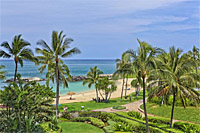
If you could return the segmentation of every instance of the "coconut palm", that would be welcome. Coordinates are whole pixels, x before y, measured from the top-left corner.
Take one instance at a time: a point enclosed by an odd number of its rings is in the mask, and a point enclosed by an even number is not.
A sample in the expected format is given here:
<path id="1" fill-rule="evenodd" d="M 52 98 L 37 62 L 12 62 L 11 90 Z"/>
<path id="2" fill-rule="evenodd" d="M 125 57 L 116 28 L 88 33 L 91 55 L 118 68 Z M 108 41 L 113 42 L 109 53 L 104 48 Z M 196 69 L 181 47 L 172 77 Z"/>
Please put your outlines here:
<path id="1" fill-rule="evenodd" d="M 198 69 L 200 65 L 200 59 L 199 61 L 200 57 L 199 48 L 198 48 L 194 46 L 193 47 L 192 51 L 189 51 L 188 53 L 191 57 L 191 58 L 195 63 L 195 69 L 196 73 L 198 73 Z"/>
<path id="2" fill-rule="evenodd" d="M 8 52 L 1 50 L 0 51 L 0 57 L 6 58 L 10 58 L 13 57 L 15 62 L 15 68 L 14 81 L 16 81 L 17 70 L 18 68 L 18 64 L 19 62 L 22 68 L 23 66 L 23 60 L 28 60 L 36 62 L 37 61 L 35 57 L 33 56 L 33 52 L 31 51 L 32 50 L 26 47 L 31 45 L 30 43 L 26 41 L 21 38 L 21 35 L 17 35 L 19 36 L 15 36 L 13 41 L 11 46 L 8 42 L 3 42 L 1 45 L 1 47 L 5 48 Z"/>
<path id="3" fill-rule="evenodd" d="M 189 51 L 188 54 L 190 57 L 193 62 L 194 60 L 195 66 L 195 70 L 198 75 L 198 70 L 200 66 L 200 57 L 199 48 L 198 48 L 194 46 L 193 47 L 192 51 Z M 198 85 L 197 87 L 199 87 Z"/>
<path id="4" fill-rule="evenodd" d="M 106 96 L 102 98 L 105 99 L 106 104 L 109 100 L 111 96 L 112 92 L 114 92 L 115 91 L 117 87 L 113 81 L 110 81 L 108 77 L 101 77 L 96 85 L 96 86 L 98 89 L 103 91 L 105 95 Z"/>
<path id="5" fill-rule="evenodd" d="M 92 85 L 95 85 L 96 91 L 96 102 L 98 102 L 98 98 L 99 100 L 98 95 L 98 89 L 96 85 L 97 85 L 99 79 L 99 75 L 104 73 L 99 69 L 98 70 L 97 66 L 96 66 L 92 68 L 90 68 L 90 70 L 87 74 L 86 78 L 83 82 L 83 85 L 88 84 L 89 89 Z"/>
<path id="6" fill-rule="evenodd" d="M 135 68 L 137 72 L 141 74 L 142 82 L 140 82 L 141 86 L 143 86 L 143 104 L 145 117 L 146 125 L 146 129 L 148 133 L 149 133 L 148 119 L 147 115 L 145 99 L 146 85 L 146 79 L 149 74 L 150 74 L 151 70 L 156 68 L 156 64 L 154 60 L 157 53 L 160 53 L 162 50 L 158 48 L 154 48 L 146 42 L 142 42 L 138 39 L 137 39 L 140 45 L 140 46 L 136 52 L 132 50 L 130 50 L 126 51 L 126 53 L 131 55 L 133 59 L 133 63 L 132 64 L 134 68 Z"/>
<path id="7" fill-rule="evenodd" d="M 5 71 L 0 71 L 0 79 L 2 79 L 0 80 L 6 79 L 5 73 L 6 74 L 8 72 Z M 0 65 L 0 70 L 3 68 L 5 68 L 5 66 L 4 65 Z"/>
<path id="8" fill-rule="evenodd" d="M 42 48 L 36 48 L 36 52 L 43 55 L 39 56 L 38 55 L 39 63 L 44 64 L 39 68 L 40 72 L 43 72 L 46 67 L 48 66 L 47 81 L 52 80 L 54 83 L 54 79 L 56 79 L 56 85 L 57 83 L 56 92 L 56 116 L 58 116 L 59 95 L 59 84 L 61 80 L 66 88 L 67 87 L 68 87 L 66 76 L 68 76 L 69 80 L 71 78 L 68 67 L 63 62 L 61 58 L 66 58 L 71 56 L 75 54 L 79 54 L 80 52 L 81 51 L 77 48 L 76 47 L 71 49 L 70 48 L 69 44 L 73 41 L 71 38 L 66 38 L 66 35 L 63 35 L 63 31 L 62 30 L 59 34 L 57 31 L 53 31 L 52 34 L 52 40 L 51 45 L 49 45 L 43 40 L 38 41 L 38 43 L 36 43 L 44 48 L 40 49 Z"/>
<path id="9" fill-rule="evenodd" d="M 135 77 L 131 82 L 131 86 L 136 88 L 135 93 L 136 93 L 135 96 L 139 96 L 140 89 L 142 86 L 142 81 L 141 72 L 139 71 L 136 70 L 138 69 L 132 68 L 133 73 L 136 75 L 136 79 Z"/>
<path id="10" fill-rule="evenodd" d="M 123 94 L 125 83 L 126 83 L 126 91 L 127 89 L 128 74 L 130 66 L 129 65 L 131 64 L 127 64 L 131 61 L 130 60 L 129 56 L 126 55 L 126 53 L 123 53 L 121 57 L 121 59 L 116 59 L 116 68 L 117 68 L 113 75 L 113 77 L 118 78 L 120 78 L 121 77 L 123 81 L 122 80 L 122 85 L 121 98 L 121 102 L 122 100 Z M 125 81 L 126 78 L 126 82 Z"/>
<path id="11" fill-rule="evenodd" d="M 186 98 L 191 99 L 195 104 L 200 103 L 199 94 L 198 92 L 194 90 L 195 86 L 200 83 L 200 75 L 194 72 L 194 67 L 196 64 L 186 55 L 182 55 L 182 50 L 178 48 L 179 49 L 175 49 L 174 47 L 170 47 L 170 52 L 166 55 L 164 60 L 160 58 L 158 58 L 159 63 L 161 67 L 153 72 L 155 73 L 148 77 L 150 78 L 148 79 L 155 80 L 149 85 L 152 86 L 159 82 L 162 82 L 162 84 L 157 84 L 150 95 L 151 97 L 152 95 L 159 96 L 172 95 L 173 97 L 173 101 L 171 114 L 171 118 L 170 127 L 172 127 L 174 110 L 175 102 L 177 99 L 181 99 L 182 102 L 184 107 L 186 107 Z M 167 63 L 166 61 L 167 58 Z"/>

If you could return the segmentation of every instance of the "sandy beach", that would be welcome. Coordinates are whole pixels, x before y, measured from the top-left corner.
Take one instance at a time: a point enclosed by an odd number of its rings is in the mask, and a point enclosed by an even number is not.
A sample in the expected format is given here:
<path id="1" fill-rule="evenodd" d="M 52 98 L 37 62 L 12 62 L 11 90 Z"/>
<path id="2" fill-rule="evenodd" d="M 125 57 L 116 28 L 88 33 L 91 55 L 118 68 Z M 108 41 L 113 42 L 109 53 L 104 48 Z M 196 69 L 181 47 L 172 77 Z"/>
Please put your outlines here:
<path id="1" fill-rule="evenodd" d="M 64 95 L 60 96 L 59 103 L 61 104 L 66 103 L 79 102 L 90 101 L 93 99 L 91 98 L 96 98 L 96 91 L 94 90 L 90 90 L 88 91 L 77 93 L 71 97 L 75 100 L 69 100 L 70 96 L 68 95 Z M 122 83 L 122 79 L 120 79 L 116 81 L 117 89 L 116 91 L 112 93 L 111 98 L 116 98 L 121 96 Z M 135 89 L 133 87 L 129 86 L 126 88 L 130 88 L 130 90 L 127 90 L 127 95 L 135 91 Z M 128 84 L 130 85 L 131 80 L 132 81 L 131 77 L 129 80 L 128 78 Z M 55 105 L 55 100 L 54 103 Z"/>

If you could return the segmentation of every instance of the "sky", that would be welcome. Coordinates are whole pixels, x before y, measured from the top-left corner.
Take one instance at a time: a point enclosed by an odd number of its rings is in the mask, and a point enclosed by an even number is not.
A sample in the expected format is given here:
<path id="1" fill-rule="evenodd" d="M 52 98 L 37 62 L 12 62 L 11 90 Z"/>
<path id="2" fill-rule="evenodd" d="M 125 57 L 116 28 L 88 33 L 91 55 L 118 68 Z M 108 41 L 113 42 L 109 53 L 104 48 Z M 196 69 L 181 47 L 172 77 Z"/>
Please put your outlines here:
<path id="1" fill-rule="evenodd" d="M 192 49 L 193 45 L 194 45 L 200 48 L 200 4 L 199 0 L 0 0 L 0 43 L 8 41 L 10 45 L 15 35 L 22 34 L 22 38 L 32 44 L 31 49 L 35 51 L 37 41 L 44 40 L 49 44 L 51 44 L 51 34 L 53 30 L 58 31 L 63 30 L 67 37 L 74 39 L 74 42 L 69 46 L 74 47 L 78 47 L 82 53 L 69 58 L 72 59 L 114 59 L 119 58 L 123 52 L 129 49 L 137 50 L 138 45 L 137 38 L 150 44 L 155 47 L 159 47 L 168 51 L 169 47 L 174 46 L 181 49 L 185 52 Z"/>

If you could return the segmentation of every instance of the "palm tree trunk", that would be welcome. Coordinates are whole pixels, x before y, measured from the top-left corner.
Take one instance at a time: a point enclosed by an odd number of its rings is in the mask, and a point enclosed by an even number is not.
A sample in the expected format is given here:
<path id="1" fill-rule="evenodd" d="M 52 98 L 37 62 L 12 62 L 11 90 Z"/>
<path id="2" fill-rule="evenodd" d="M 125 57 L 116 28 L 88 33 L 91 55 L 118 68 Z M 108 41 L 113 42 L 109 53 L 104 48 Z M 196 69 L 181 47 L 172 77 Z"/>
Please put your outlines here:
<path id="1" fill-rule="evenodd" d="M 96 102 L 99 102 L 98 97 L 98 89 L 96 87 Z"/>
<path id="2" fill-rule="evenodd" d="M 98 90 L 101 97 L 104 98 L 100 91 L 101 90 Z"/>
<path id="3" fill-rule="evenodd" d="M 175 102 L 175 91 L 173 94 L 173 103 L 172 108 L 171 115 L 170 128 L 172 127 L 173 121 L 174 108 Z"/>
<path id="4" fill-rule="evenodd" d="M 111 92 L 110 91 L 110 95 L 108 99 L 109 100 L 111 96 Z"/>
<path id="5" fill-rule="evenodd" d="M 56 119 L 58 116 L 58 112 L 59 98 L 59 80 L 58 67 L 58 59 L 56 62 L 56 81 L 57 85 L 56 94 Z"/>
<path id="6" fill-rule="evenodd" d="M 146 127 L 147 133 L 149 133 L 148 119 L 147 114 L 146 108 L 145 97 L 145 77 L 143 77 L 143 104 L 145 117 L 146 123 Z"/>
<path id="7" fill-rule="evenodd" d="M 128 75 L 127 73 L 126 82 L 126 86 L 125 93 L 125 97 L 128 97 L 126 96 L 127 94 L 127 87 L 128 79 Z"/>
<path id="8" fill-rule="evenodd" d="M 19 62 L 15 61 L 15 71 L 14 78 L 14 82 L 16 82 L 17 70 L 18 63 Z"/>
<path id="9" fill-rule="evenodd" d="M 120 101 L 122 101 L 123 94 L 124 86 L 124 79 L 125 79 L 123 74 L 123 79 L 122 88 L 121 97 Z"/>

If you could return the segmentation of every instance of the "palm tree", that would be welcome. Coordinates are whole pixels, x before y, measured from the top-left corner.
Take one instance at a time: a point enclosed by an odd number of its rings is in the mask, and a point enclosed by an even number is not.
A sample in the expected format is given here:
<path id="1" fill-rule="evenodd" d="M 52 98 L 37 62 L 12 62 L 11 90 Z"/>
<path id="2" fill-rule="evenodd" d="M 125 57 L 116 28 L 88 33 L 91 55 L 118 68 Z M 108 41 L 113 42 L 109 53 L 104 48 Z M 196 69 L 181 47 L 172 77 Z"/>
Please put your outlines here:
<path id="1" fill-rule="evenodd" d="M 186 98 L 190 99 L 196 103 L 200 103 L 199 94 L 198 92 L 194 90 L 195 86 L 200 83 L 200 75 L 194 72 L 194 68 L 195 64 L 187 55 L 180 55 L 182 54 L 182 50 L 178 48 L 179 49 L 175 49 L 174 47 L 170 47 L 170 51 L 165 58 L 165 59 L 158 58 L 159 64 L 160 64 L 160 68 L 154 71 L 154 75 L 153 73 L 149 78 L 151 78 L 151 80 L 155 80 L 149 85 L 152 86 L 159 82 L 162 82 L 162 84 L 158 84 L 158 85 L 154 87 L 153 91 L 150 96 L 152 95 L 156 96 L 173 95 L 173 101 L 171 114 L 171 118 L 170 127 L 172 127 L 174 110 L 175 103 L 176 99 L 180 98 L 182 102 L 184 107 L 186 107 Z"/>
<path id="2" fill-rule="evenodd" d="M 148 119 L 147 115 L 145 99 L 146 85 L 146 79 L 149 74 L 150 74 L 151 70 L 156 68 L 156 65 L 154 60 L 157 53 L 161 52 L 161 49 L 157 48 L 154 48 L 146 42 L 142 42 L 138 39 L 137 39 L 140 45 L 137 52 L 130 50 L 126 51 L 126 53 L 131 55 L 133 59 L 133 63 L 132 64 L 133 66 L 136 70 L 138 72 L 141 74 L 142 81 L 141 86 L 143 86 L 143 104 L 145 117 L 146 123 L 146 129 L 148 133 L 149 133 Z"/>
<path id="3" fill-rule="evenodd" d="M 99 79 L 99 75 L 104 73 L 99 69 L 98 70 L 97 66 L 96 66 L 92 68 L 90 68 L 90 70 L 87 74 L 86 78 L 83 82 L 83 86 L 84 85 L 88 83 L 88 85 L 89 89 L 92 85 L 95 85 L 96 91 L 96 102 L 98 102 L 98 98 L 99 100 L 98 95 L 98 89 L 96 85 L 97 85 Z"/>
<path id="4" fill-rule="evenodd" d="M 123 94 L 125 83 L 125 78 L 127 78 L 126 81 L 126 89 L 127 91 L 127 86 L 128 76 L 129 66 L 128 62 L 130 62 L 129 58 L 128 57 L 130 56 L 126 56 L 126 53 L 123 53 L 121 57 L 121 59 L 116 59 L 116 68 L 117 68 L 113 75 L 113 77 L 118 77 L 116 78 L 122 77 L 123 81 L 122 82 L 122 87 L 121 96 L 121 100 L 119 101 L 122 101 Z"/>
<path id="5" fill-rule="evenodd" d="M 67 66 L 67 65 L 64 64 L 61 58 L 66 58 L 71 56 L 75 54 L 79 54 L 80 52 L 80 50 L 79 49 L 75 47 L 75 48 L 70 49 L 70 48 L 69 44 L 73 41 L 71 38 L 66 38 L 66 35 L 63 35 L 63 31 L 62 30 L 59 34 L 57 31 L 53 31 L 52 34 L 52 40 L 51 45 L 49 45 L 43 40 L 38 41 L 38 43 L 37 44 L 43 47 L 42 49 L 38 48 L 36 48 L 36 52 L 42 54 L 42 56 L 38 56 L 39 62 L 39 63 L 44 64 L 39 68 L 40 72 L 43 72 L 46 67 L 48 66 L 47 81 L 52 80 L 54 83 L 54 79 L 55 77 L 57 86 L 56 91 L 56 116 L 58 116 L 59 94 L 59 82 L 62 81 L 65 87 L 68 87 L 66 76 L 67 75 L 69 79 L 71 78 L 69 70 Z M 66 50 L 69 49 L 71 50 L 67 50 L 69 51 Z"/>
<path id="6" fill-rule="evenodd" d="M 198 48 L 194 46 L 193 47 L 192 51 L 189 51 L 188 53 L 191 57 L 192 59 L 195 63 L 195 67 L 196 73 L 198 73 L 198 69 L 200 65 L 200 60 L 199 62 L 200 57 L 199 48 Z"/>
<path id="7" fill-rule="evenodd" d="M 16 78 L 18 66 L 18 61 L 20 64 L 22 68 L 23 66 L 23 60 L 28 60 L 36 62 L 37 61 L 35 57 L 33 56 L 33 52 L 31 51 L 32 50 L 26 47 L 31 45 L 30 43 L 26 41 L 21 38 L 21 35 L 17 35 L 19 36 L 15 36 L 13 41 L 11 46 L 8 42 L 4 42 L 1 44 L 1 48 L 2 47 L 8 50 L 8 52 L 1 50 L 0 51 L 0 57 L 7 58 L 11 58 L 9 57 L 13 56 L 15 63 L 15 68 L 14 81 L 16 81 Z"/>
<path id="8" fill-rule="evenodd" d="M 0 78 L 1 80 L 6 79 L 6 78 L 5 74 L 8 72 L 4 71 L 0 71 Z M 0 66 L 0 70 L 3 68 L 5 68 L 5 66 L 1 65 Z"/>
<path id="9" fill-rule="evenodd" d="M 198 70 L 200 66 L 200 57 L 199 48 L 198 48 L 194 46 L 193 47 L 192 51 L 189 51 L 188 54 L 192 60 L 193 62 L 194 60 L 195 66 L 195 70 L 198 75 Z M 198 86 L 197 85 L 197 87 L 198 87 Z"/>
<path id="10" fill-rule="evenodd" d="M 111 81 L 110 81 L 108 77 L 101 77 L 96 85 L 96 87 L 100 90 L 104 91 L 105 95 L 106 96 L 102 99 L 105 99 L 106 104 L 109 100 L 111 96 L 112 92 L 114 92 L 116 90 L 117 86 L 116 87 L 115 82 Z"/>
<path id="11" fill-rule="evenodd" d="M 131 82 L 131 86 L 136 88 L 135 93 L 136 93 L 135 96 L 139 96 L 140 89 L 142 85 L 142 81 L 141 72 L 139 71 L 136 70 L 138 69 L 132 68 L 133 73 L 137 74 L 136 75 L 136 79 L 135 77 Z"/>

